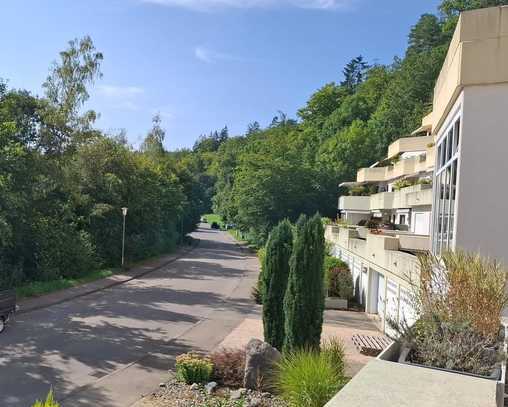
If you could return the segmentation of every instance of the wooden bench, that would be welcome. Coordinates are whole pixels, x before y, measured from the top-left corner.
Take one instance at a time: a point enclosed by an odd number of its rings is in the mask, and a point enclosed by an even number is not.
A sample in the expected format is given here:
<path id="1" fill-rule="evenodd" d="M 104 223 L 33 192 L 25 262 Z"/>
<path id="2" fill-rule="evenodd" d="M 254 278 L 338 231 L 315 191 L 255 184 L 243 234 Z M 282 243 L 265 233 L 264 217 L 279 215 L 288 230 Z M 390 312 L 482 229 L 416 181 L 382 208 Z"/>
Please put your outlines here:
<path id="1" fill-rule="evenodd" d="M 385 337 L 378 336 L 374 336 L 359 334 L 353 334 L 352 339 L 353 343 L 360 353 L 369 356 L 376 356 L 380 354 L 383 350 L 389 346 L 392 342 L 391 340 Z"/>

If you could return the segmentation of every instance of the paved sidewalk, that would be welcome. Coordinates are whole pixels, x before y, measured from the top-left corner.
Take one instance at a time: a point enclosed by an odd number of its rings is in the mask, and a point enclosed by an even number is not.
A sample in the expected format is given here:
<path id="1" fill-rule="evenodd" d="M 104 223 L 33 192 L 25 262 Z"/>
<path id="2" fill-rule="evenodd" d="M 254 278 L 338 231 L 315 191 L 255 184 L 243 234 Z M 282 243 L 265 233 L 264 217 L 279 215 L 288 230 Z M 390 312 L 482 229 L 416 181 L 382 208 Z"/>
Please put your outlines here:
<path id="1" fill-rule="evenodd" d="M 24 299 L 18 302 L 19 309 L 16 314 L 21 314 L 44 308 L 61 303 L 119 285 L 140 277 L 166 266 L 193 250 L 199 242 L 195 241 L 192 246 L 182 246 L 174 253 L 158 257 L 144 262 L 120 273 L 115 274 L 106 278 L 96 280 L 92 282 L 61 290 L 48 294 Z"/>
<path id="2" fill-rule="evenodd" d="M 346 373 L 349 376 L 354 376 L 373 358 L 359 353 L 352 341 L 352 334 L 362 334 L 380 336 L 384 336 L 377 329 L 374 323 L 362 312 L 338 311 L 326 311 L 323 329 L 322 340 L 333 338 L 337 338 L 341 339 L 344 345 L 347 364 Z M 244 347 L 252 337 L 263 340 L 263 328 L 260 316 L 246 319 L 238 326 L 221 342 L 217 348 L 235 348 Z"/>

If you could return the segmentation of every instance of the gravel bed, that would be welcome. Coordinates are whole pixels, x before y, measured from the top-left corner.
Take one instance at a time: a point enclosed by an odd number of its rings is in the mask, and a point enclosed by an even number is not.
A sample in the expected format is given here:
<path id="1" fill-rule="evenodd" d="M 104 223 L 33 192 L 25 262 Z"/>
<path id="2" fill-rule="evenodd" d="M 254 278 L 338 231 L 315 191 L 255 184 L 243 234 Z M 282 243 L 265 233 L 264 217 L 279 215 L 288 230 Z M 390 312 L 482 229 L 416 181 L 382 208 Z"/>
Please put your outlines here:
<path id="1" fill-rule="evenodd" d="M 232 389 L 217 387 L 213 394 L 208 394 L 204 386 L 195 385 L 188 385 L 174 380 L 173 380 L 161 386 L 160 390 L 146 397 L 143 401 L 142 407 L 248 407 L 288 407 L 287 403 L 269 393 L 264 393 L 243 389 Z"/>

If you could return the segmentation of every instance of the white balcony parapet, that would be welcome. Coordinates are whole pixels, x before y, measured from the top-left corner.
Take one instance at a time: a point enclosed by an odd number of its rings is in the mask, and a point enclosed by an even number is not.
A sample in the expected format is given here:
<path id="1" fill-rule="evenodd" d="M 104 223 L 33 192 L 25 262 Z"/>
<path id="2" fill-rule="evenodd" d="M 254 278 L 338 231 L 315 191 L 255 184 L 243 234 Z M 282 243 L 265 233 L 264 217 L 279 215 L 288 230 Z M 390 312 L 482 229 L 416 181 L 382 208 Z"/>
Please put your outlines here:
<path id="1" fill-rule="evenodd" d="M 370 210 L 385 210 L 407 208 L 415 206 L 432 205 L 432 185 L 418 184 L 403 188 L 397 191 L 380 193 L 371 195 L 370 206 Z"/>
<path id="2" fill-rule="evenodd" d="M 429 144 L 432 144 L 434 141 L 433 136 L 417 136 L 415 137 L 404 137 L 399 139 L 395 141 L 389 146 L 388 151 L 388 158 L 394 157 L 402 153 L 411 152 L 426 151 Z"/>
<path id="3" fill-rule="evenodd" d="M 344 196 L 344 195 L 339 198 L 339 210 L 360 211 L 370 211 L 370 196 Z"/>

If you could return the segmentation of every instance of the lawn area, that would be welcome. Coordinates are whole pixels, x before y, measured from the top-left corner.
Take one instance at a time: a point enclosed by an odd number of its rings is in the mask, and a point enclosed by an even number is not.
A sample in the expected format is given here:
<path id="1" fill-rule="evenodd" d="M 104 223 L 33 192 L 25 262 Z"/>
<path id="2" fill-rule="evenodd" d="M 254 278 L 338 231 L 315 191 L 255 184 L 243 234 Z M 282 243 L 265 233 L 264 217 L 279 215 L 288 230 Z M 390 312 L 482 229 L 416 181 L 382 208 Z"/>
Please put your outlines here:
<path id="1" fill-rule="evenodd" d="M 218 225 L 219 223 L 220 228 L 223 229 L 225 228 L 225 224 L 222 219 L 220 215 L 214 214 L 207 214 L 203 215 L 204 220 L 205 219 L 207 223 L 211 224 L 215 221 Z"/>
<path id="2" fill-rule="evenodd" d="M 249 248 L 255 250 L 260 248 L 252 242 L 248 235 L 244 234 L 237 229 L 231 228 L 226 231 L 236 239 L 236 240 L 241 241 L 246 243 Z M 211 225 L 211 223 L 215 222 L 220 225 L 221 230 L 226 230 L 226 224 L 222 219 L 220 215 L 214 214 L 206 214 L 201 217 L 206 220 L 207 223 Z"/>
<path id="3" fill-rule="evenodd" d="M 38 296 L 87 283 L 100 279 L 108 277 L 121 270 L 119 269 L 107 269 L 95 271 L 82 277 L 73 279 L 61 279 L 43 282 L 37 281 L 20 286 L 16 288 L 16 293 L 18 298 L 24 298 Z"/>

